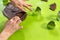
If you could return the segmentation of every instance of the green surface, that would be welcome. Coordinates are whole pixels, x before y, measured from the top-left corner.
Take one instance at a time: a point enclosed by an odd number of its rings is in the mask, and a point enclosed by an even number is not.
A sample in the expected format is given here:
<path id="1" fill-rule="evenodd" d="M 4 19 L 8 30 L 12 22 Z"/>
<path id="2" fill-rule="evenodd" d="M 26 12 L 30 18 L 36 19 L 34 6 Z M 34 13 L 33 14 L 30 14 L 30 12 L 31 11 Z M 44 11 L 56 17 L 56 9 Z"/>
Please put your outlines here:
<path id="1" fill-rule="evenodd" d="M 60 0 L 48 0 L 48 2 L 44 2 L 39 0 L 31 0 L 26 3 L 32 4 L 32 7 L 33 11 L 32 12 L 28 10 L 26 10 L 28 15 L 25 21 L 23 22 L 22 22 L 21 26 L 22 24 L 24 28 L 22 29 L 24 30 L 19 30 L 12 35 L 9 39 L 10 40 L 60 40 L 60 21 L 57 21 L 56 19 L 58 12 L 59 10 L 60 12 Z M 8 20 L 2 15 L 2 9 L 4 8 L 1 1 L 0 2 L 1 2 L 0 5 L 1 5 L 0 8 L 1 12 L 0 10 L 0 32 L 3 28 L 4 23 Z M 50 21 L 54 21 L 55 25 L 54 24 L 55 28 L 52 30 L 47 29 L 47 25 Z M 53 11 L 49 9 L 51 3 L 52 4 L 53 3 L 56 3 L 57 6 L 55 11 Z M 40 10 L 36 11 L 35 11 L 37 7 L 40 7 L 42 9 L 39 11 Z"/>

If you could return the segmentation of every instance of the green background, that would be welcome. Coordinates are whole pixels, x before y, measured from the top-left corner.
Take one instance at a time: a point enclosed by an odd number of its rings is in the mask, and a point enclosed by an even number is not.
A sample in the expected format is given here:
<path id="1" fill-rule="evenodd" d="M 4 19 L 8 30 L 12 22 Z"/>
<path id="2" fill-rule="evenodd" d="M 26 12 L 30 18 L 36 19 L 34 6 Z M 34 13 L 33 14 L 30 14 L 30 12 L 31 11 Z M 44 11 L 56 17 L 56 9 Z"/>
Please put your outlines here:
<path id="1" fill-rule="evenodd" d="M 21 30 L 19 30 L 12 35 L 8 40 L 60 40 L 60 21 L 57 21 L 56 19 L 57 15 L 60 10 L 60 0 L 48 0 L 48 2 L 46 2 L 38 0 L 30 0 L 25 3 L 33 4 L 32 5 L 33 12 L 32 10 L 32 12 L 25 8 L 27 12 L 28 15 L 27 16 L 26 20 L 21 23 L 21 26 L 22 24 L 24 28 Z M 2 31 L 5 23 L 7 20 L 8 19 L 4 17 L 2 13 L 2 11 L 4 8 L 2 0 L 0 0 L 0 31 Z M 54 21 L 55 23 L 55 28 L 53 30 L 49 30 L 47 29 L 47 25 L 50 21 Z M 55 11 L 53 11 L 49 9 L 51 3 L 52 4 L 53 3 L 56 3 L 57 6 Z M 40 7 L 42 9 L 38 12 L 39 11 L 35 12 L 35 11 L 37 7 Z"/>

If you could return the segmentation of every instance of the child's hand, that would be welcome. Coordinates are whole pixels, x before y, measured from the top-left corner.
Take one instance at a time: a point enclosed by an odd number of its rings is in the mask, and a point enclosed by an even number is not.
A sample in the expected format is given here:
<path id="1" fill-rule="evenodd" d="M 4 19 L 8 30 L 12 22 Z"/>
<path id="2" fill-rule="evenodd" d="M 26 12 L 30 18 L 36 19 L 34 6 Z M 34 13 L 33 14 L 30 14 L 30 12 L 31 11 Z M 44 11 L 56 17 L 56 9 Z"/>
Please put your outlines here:
<path id="1" fill-rule="evenodd" d="M 8 21 L 5 25 L 5 27 L 0 35 L 0 39 L 3 40 L 1 39 L 6 40 L 13 34 L 13 33 L 22 28 L 22 27 L 18 25 L 22 22 L 21 21 L 20 18 L 17 16 L 15 16 L 15 17 Z"/>
<path id="2" fill-rule="evenodd" d="M 5 26 L 4 30 L 7 32 L 14 32 L 19 29 L 21 29 L 21 25 L 20 27 L 19 25 L 21 22 L 20 18 L 17 16 L 14 17 L 5 24 Z"/>
<path id="3" fill-rule="evenodd" d="M 21 0 L 11 0 L 12 4 L 20 9 L 20 10 L 25 11 L 23 7 L 25 7 L 29 9 L 29 10 L 33 10 L 31 8 L 31 5 L 30 4 L 26 4 L 25 1 Z"/>

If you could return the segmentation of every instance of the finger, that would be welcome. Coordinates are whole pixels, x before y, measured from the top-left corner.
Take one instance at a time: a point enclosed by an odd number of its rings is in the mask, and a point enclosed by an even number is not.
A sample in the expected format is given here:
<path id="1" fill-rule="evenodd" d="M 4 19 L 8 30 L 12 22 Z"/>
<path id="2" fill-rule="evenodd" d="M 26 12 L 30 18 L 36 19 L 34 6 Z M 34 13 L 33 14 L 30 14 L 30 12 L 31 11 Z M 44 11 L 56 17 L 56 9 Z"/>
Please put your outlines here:
<path id="1" fill-rule="evenodd" d="M 11 19 L 7 22 L 9 23 L 13 23 L 14 21 L 15 20 Z"/>
<path id="2" fill-rule="evenodd" d="M 23 26 L 17 26 L 19 27 L 15 28 L 16 31 L 19 30 L 23 29 Z"/>
<path id="3" fill-rule="evenodd" d="M 23 5 L 30 10 L 32 11 L 31 6 L 30 8 L 27 4 Z"/>
<path id="4" fill-rule="evenodd" d="M 33 6 L 30 4 L 25 4 L 27 5 L 31 7 Z"/>
<path id="5" fill-rule="evenodd" d="M 22 6 L 17 5 L 17 7 L 21 10 L 25 12 L 25 11 Z"/>
<path id="6" fill-rule="evenodd" d="M 10 21 L 10 22 L 15 23 L 17 22 L 17 20 L 21 19 L 17 16 L 13 17 Z"/>
<path id="7" fill-rule="evenodd" d="M 17 20 L 16 24 L 20 24 L 22 22 L 19 18 L 19 20 Z"/>
<path id="8" fill-rule="evenodd" d="M 19 26 L 18 30 L 19 28 L 19 30 L 23 29 L 23 26 Z"/>
<path id="9" fill-rule="evenodd" d="M 21 19 L 17 16 L 15 16 L 14 19 L 15 24 L 18 20 L 19 20 Z"/>
<path id="10" fill-rule="evenodd" d="M 16 16 L 12 18 L 13 20 L 20 19 L 18 16 Z"/>

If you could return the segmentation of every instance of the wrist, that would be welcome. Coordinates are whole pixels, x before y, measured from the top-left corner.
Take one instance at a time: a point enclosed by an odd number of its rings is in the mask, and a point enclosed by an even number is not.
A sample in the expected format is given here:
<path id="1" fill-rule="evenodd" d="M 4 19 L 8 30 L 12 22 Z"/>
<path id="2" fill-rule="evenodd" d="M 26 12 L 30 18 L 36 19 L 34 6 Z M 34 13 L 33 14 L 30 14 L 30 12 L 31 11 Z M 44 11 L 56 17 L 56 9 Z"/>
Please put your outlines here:
<path id="1" fill-rule="evenodd" d="M 3 31 L 0 35 L 0 39 L 5 40 L 7 40 L 11 35 L 11 33 Z"/>

